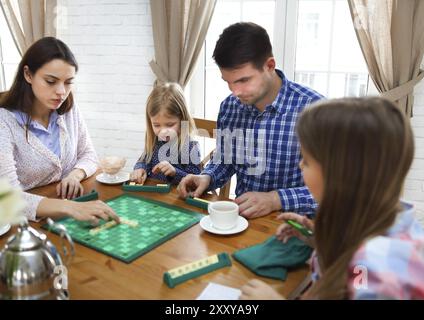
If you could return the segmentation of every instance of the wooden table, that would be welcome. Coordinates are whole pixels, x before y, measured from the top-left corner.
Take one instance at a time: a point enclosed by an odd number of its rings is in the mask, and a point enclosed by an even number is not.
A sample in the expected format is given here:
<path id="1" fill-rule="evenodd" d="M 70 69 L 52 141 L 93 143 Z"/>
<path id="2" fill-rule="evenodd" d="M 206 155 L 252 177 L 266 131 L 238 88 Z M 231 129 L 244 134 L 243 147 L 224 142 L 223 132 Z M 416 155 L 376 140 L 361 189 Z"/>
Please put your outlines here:
<path id="1" fill-rule="evenodd" d="M 288 278 L 285 282 L 258 277 L 233 259 L 233 266 L 223 268 L 186 282 L 170 289 L 163 282 L 163 273 L 168 270 L 220 252 L 226 252 L 230 254 L 237 250 L 262 242 L 273 234 L 280 222 L 276 220 L 277 212 L 265 217 L 249 220 L 249 228 L 240 234 L 223 236 L 209 233 L 205 231 L 197 224 L 168 241 L 145 254 L 131 263 L 127 264 L 79 244 L 75 243 L 76 254 L 68 269 L 68 277 L 70 295 L 71 299 L 195 299 L 203 290 L 209 282 L 213 282 L 232 287 L 239 288 L 252 278 L 259 278 L 272 285 L 281 293 L 287 296 L 304 280 L 308 272 L 307 266 L 288 273 Z M 123 193 L 120 186 L 112 186 L 99 183 L 92 177 L 83 182 L 86 192 L 96 189 L 99 193 L 100 199 L 105 200 L 119 195 Z M 164 194 L 141 192 L 137 194 L 174 205 L 205 213 L 207 212 L 187 205 L 184 201 L 178 198 L 175 186 L 170 193 Z M 55 184 L 31 190 L 32 193 L 51 197 L 55 197 Z M 59 238 L 55 234 L 42 230 L 55 245 L 59 247 Z M 15 227 L 6 235 L 0 238 L 1 249 L 9 236 L 14 232 Z M 40 230 L 40 223 L 30 223 L 34 227 Z M 205 197 L 212 200 L 214 196 L 210 195 Z"/>

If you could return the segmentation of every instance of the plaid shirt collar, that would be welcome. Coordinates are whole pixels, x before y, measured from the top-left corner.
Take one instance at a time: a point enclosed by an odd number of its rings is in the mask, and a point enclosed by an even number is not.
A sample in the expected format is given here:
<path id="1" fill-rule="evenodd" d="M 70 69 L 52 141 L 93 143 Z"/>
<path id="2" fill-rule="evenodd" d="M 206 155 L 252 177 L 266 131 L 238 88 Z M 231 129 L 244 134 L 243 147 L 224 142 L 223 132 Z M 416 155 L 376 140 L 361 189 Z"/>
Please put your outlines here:
<path id="1" fill-rule="evenodd" d="M 289 81 L 281 70 L 275 69 L 275 70 L 277 74 L 282 80 L 282 85 L 276 97 L 273 102 L 265 107 L 265 111 L 263 112 L 267 112 L 274 111 L 278 113 L 284 113 L 286 112 L 286 108 L 284 108 L 284 106 L 281 102 L 284 98 L 286 94 L 287 88 Z M 243 104 L 240 100 L 239 98 L 235 98 L 235 103 L 241 107 L 243 111 L 251 113 L 262 113 L 253 105 Z"/>

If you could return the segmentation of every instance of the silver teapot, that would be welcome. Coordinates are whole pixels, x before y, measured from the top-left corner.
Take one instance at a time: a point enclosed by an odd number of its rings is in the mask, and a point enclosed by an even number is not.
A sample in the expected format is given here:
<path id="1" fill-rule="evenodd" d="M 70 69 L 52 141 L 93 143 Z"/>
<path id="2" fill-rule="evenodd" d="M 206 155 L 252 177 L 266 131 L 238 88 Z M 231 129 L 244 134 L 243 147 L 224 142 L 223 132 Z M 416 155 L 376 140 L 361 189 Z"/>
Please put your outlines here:
<path id="1" fill-rule="evenodd" d="M 0 299 L 34 300 L 43 299 L 68 300 L 69 296 L 66 264 L 63 264 L 61 257 L 55 246 L 48 240 L 46 235 L 29 226 L 27 222 L 22 222 L 18 228 L 17 232 L 9 238 L 7 243 L 0 253 Z M 50 219 L 48 219 L 49 225 L 57 229 L 61 238 L 61 246 L 65 262 L 69 263 L 74 253 L 74 245 L 64 225 L 56 224 Z M 69 242 L 69 250 L 65 244 L 64 238 Z"/>

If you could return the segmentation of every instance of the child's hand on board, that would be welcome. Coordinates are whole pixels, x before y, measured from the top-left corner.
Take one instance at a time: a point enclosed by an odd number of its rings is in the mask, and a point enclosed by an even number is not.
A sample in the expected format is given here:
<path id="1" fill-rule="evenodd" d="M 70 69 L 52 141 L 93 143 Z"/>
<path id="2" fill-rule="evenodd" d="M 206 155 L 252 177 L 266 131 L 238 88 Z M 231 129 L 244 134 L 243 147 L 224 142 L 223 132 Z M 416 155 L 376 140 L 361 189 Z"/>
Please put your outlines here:
<path id="1" fill-rule="evenodd" d="M 147 172 L 143 169 L 135 169 L 130 175 L 130 181 L 133 181 L 137 183 L 138 184 L 144 184 L 145 181 L 147 177 Z"/>
<path id="2" fill-rule="evenodd" d="M 308 245 L 313 248 L 315 247 L 314 236 L 306 236 L 296 229 L 287 223 L 284 223 L 277 228 L 276 235 L 277 239 L 286 243 L 288 239 L 294 236 L 298 238 L 304 242 Z M 313 232 L 314 228 L 314 224 L 313 220 L 309 219 L 305 216 L 290 212 L 286 212 L 279 215 L 277 219 L 285 221 L 291 220 L 303 226 L 307 229 L 311 230 Z"/>
<path id="3" fill-rule="evenodd" d="M 174 177 L 176 174 L 176 169 L 167 161 L 162 161 L 156 165 L 152 170 L 153 173 L 156 174 L 161 172 L 162 173 L 166 176 L 169 176 Z"/>

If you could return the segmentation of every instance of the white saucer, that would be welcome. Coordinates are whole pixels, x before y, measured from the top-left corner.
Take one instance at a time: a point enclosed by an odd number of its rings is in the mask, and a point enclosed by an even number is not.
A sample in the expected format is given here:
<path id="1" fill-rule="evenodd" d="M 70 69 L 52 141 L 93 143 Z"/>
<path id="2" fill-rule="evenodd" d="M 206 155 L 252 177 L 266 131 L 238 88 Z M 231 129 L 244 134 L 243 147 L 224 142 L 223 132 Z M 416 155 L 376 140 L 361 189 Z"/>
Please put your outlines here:
<path id="1" fill-rule="evenodd" d="M 7 224 L 0 227 L 0 236 L 4 235 L 5 234 L 10 230 L 11 226 L 10 224 Z"/>
<path id="2" fill-rule="evenodd" d="M 96 176 L 96 180 L 99 182 L 106 184 L 121 184 L 129 180 L 130 174 L 125 172 L 120 172 L 114 176 L 114 179 L 111 179 L 103 173 L 100 174 Z"/>
<path id="3" fill-rule="evenodd" d="M 248 226 L 248 222 L 244 217 L 240 216 L 238 217 L 238 221 L 236 226 L 230 229 L 224 230 L 214 228 L 211 221 L 209 216 L 206 216 L 201 219 L 200 224 L 201 228 L 207 231 L 215 234 L 226 235 L 234 234 L 239 233 L 245 230 Z"/>

